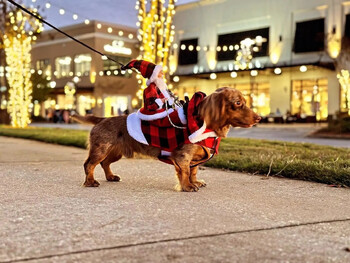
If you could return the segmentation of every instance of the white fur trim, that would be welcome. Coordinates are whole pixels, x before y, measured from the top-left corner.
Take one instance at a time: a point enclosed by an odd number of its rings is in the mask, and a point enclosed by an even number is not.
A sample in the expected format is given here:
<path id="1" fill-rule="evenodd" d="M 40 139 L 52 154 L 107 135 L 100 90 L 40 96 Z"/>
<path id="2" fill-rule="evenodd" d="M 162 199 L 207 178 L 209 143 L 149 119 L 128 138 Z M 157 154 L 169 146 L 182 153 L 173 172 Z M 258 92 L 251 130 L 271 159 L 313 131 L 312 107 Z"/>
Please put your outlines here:
<path id="1" fill-rule="evenodd" d="M 167 117 L 167 112 L 165 111 L 150 115 L 147 115 L 140 112 L 140 110 L 139 109 L 137 113 L 136 113 L 138 117 L 142 120 L 144 120 L 148 121 L 160 119 L 166 117 Z M 169 109 L 168 112 L 169 116 L 174 110 L 173 109 Z"/>
<path id="2" fill-rule="evenodd" d="M 205 133 L 204 132 L 206 129 L 206 123 L 204 122 L 202 127 L 193 133 L 189 136 L 189 140 L 191 143 L 195 143 L 206 139 L 210 137 L 218 137 L 216 133 L 214 131 Z"/>
<path id="3" fill-rule="evenodd" d="M 171 96 L 167 93 L 169 97 L 167 101 L 168 101 L 169 105 L 173 105 L 174 103 L 174 99 L 170 97 Z M 165 96 L 164 93 L 163 95 Z M 163 94 L 163 91 L 162 92 Z"/>
<path id="4" fill-rule="evenodd" d="M 155 101 L 159 107 L 159 109 L 162 108 L 163 104 L 164 104 L 161 99 L 157 98 L 159 99 L 156 99 Z"/>
<path id="5" fill-rule="evenodd" d="M 171 152 L 167 151 L 161 150 L 161 156 L 171 156 Z"/>
<path id="6" fill-rule="evenodd" d="M 187 120 L 185 115 L 184 110 L 182 107 L 177 107 L 178 115 L 180 120 L 182 124 L 187 124 Z"/>
<path id="7" fill-rule="evenodd" d="M 210 137 L 218 137 L 216 133 L 213 131 L 211 132 L 204 133 L 195 138 L 192 138 L 192 142 L 190 139 L 191 143 L 195 143 L 206 139 Z"/>
<path id="8" fill-rule="evenodd" d="M 164 68 L 160 65 L 156 65 L 156 66 L 152 73 L 151 77 L 147 80 L 146 85 L 148 86 L 158 78 L 158 76 L 159 72 Z"/>
<path id="9" fill-rule="evenodd" d="M 198 139 L 196 138 L 203 134 L 206 129 L 206 123 L 204 122 L 202 127 L 190 135 L 189 138 L 190 142 L 192 143 L 199 142 L 195 139 Z"/>
<path id="10" fill-rule="evenodd" d="M 149 145 L 148 144 L 148 143 L 143 133 L 142 134 L 141 123 L 141 119 L 139 118 L 138 117 L 136 113 L 131 113 L 133 114 L 128 115 L 127 120 L 127 130 L 130 136 L 137 141 L 143 144 Z"/>

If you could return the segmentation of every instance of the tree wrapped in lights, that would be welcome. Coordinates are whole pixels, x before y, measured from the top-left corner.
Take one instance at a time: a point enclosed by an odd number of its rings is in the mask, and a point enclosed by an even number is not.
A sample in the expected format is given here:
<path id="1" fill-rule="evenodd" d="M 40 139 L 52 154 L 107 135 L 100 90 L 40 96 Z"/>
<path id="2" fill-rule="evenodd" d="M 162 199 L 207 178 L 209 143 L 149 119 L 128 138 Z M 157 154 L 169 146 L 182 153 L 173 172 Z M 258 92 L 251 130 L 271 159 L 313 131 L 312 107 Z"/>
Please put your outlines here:
<path id="1" fill-rule="evenodd" d="M 166 75 L 168 73 L 169 65 L 168 61 L 171 44 L 174 39 L 174 27 L 172 24 L 175 11 L 175 6 L 176 0 L 168 0 L 167 7 L 165 1 L 166 0 L 138 0 L 135 7 L 138 11 L 138 19 L 139 33 L 138 37 L 141 43 L 140 48 L 140 55 L 139 59 L 143 59 L 163 66 L 163 70 Z M 138 97 L 142 99 L 142 93 L 145 86 L 145 81 L 138 80 L 142 84 L 142 88 L 138 92 Z"/>
<path id="2" fill-rule="evenodd" d="M 338 72 L 337 76 L 339 83 L 341 87 L 341 111 L 346 111 L 350 116 L 350 60 L 350 38 L 346 37 L 343 37 L 341 45 L 341 49 L 338 55 L 334 60 L 335 64 L 336 72 Z"/>
<path id="3" fill-rule="evenodd" d="M 3 15 L 5 18 L 5 25 L 0 34 L 0 48 L 5 50 L 7 67 L 6 77 L 9 85 L 9 97 L 7 109 L 11 118 L 11 123 L 13 127 L 26 127 L 30 122 L 30 112 L 32 104 L 32 84 L 30 80 L 31 76 L 30 70 L 31 62 L 31 54 L 30 56 L 32 41 L 36 41 L 36 35 L 40 33 L 43 29 L 42 23 L 36 19 L 22 13 L 22 11 L 13 8 Z M 32 12 L 37 14 L 37 9 L 33 9 Z"/>
<path id="4" fill-rule="evenodd" d="M 348 115 L 350 115 L 350 75 L 349 70 L 341 70 L 341 71 L 338 75 L 337 73 L 337 77 L 341 86 L 345 98 L 344 107 L 348 111 Z"/>

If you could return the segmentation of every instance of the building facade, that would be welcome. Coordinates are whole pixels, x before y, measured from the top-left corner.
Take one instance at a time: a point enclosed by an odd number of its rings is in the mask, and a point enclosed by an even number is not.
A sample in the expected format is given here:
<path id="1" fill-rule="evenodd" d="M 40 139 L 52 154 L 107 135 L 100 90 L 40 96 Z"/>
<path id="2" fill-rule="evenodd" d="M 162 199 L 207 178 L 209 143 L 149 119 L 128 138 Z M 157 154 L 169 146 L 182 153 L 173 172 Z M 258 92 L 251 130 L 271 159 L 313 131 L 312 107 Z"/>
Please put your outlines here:
<path id="1" fill-rule="evenodd" d="M 345 95 L 339 84 L 337 77 L 338 71 L 348 65 L 340 62 L 346 51 L 342 50 L 342 39 L 350 37 L 350 1 L 332 0 L 282 0 L 250 0 L 246 1 L 232 0 L 219 0 L 215 1 L 203 0 L 178 7 L 174 22 L 176 29 L 176 35 L 173 54 L 171 57 L 170 68 L 173 73 L 174 86 L 179 96 L 190 95 L 199 90 L 209 93 L 222 86 L 234 87 L 242 91 L 249 105 L 262 116 L 283 116 L 294 115 L 309 121 L 324 120 L 345 108 Z"/>
<path id="2" fill-rule="evenodd" d="M 58 32 L 53 30 L 44 31 L 33 46 L 32 51 L 32 73 L 36 72 L 49 80 L 52 89 L 48 100 L 41 104 L 34 103 L 34 113 L 46 116 L 49 110 L 74 110 L 83 115 L 90 113 L 106 117 L 119 115 L 138 107 L 139 102 L 136 97 L 138 85 L 135 75 L 130 72 L 120 70 L 120 65 L 98 54 Z M 109 24 L 91 20 L 88 24 L 78 24 L 62 28 L 63 31 L 95 49 L 123 64 L 138 56 L 138 42 L 135 28 L 131 28 L 119 25 Z"/>

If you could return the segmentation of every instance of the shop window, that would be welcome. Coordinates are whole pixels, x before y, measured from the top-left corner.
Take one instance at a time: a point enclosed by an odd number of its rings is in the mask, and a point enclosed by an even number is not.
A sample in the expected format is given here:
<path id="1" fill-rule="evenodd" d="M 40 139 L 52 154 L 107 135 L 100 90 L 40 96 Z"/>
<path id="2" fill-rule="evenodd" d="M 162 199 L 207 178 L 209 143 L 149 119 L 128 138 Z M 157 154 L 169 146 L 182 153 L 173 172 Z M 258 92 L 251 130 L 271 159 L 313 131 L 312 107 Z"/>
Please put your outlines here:
<path id="1" fill-rule="evenodd" d="M 77 112 L 81 115 L 91 114 L 92 113 L 92 109 L 95 105 L 96 101 L 95 100 L 92 96 L 88 95 L 81 95 L 77 96 Z"/>
<path id="2" fill-rule="evenodd" d="M 245 83 L 235 84 L 230 83 L 222 85 L 223 86 L 234 88 L 242 92 L 243 95 L 246 100 L 247 104 L 248 108 L 249 107 L 262 116 L 266 116 L 270 114 L 270 91 L 269 84 L 267 83 Z"/>
<path id="3" fill-rule="evenodd" d="M 294 53 L 312 52 L 323 51 L 325 47 L 324 40 L 325 36 L 324 32 L 325 28 L 325 22 L 324 17 L 320 19 L 312 20 L 301 22 L 296 23 L 296 29 L 294 41 Z"/>
<path id="4" fill-rule="evenodd" d="M 292 83 L 291 108 L 291 114 L 304 118 L 308 116 L 314 116 L 318 120 L 323 120 L 327 119 L 328 115 L 328 79 L 319 79 L 317 80 L 294 80 Z"/>
<path id="5" fill-rule="evenodd" d="M 347 16 L 346 14 L 345 26 L 344 37 L 348 38 L 349 40 L 350 38 L 350 14 L 348 14 Z"/>
<path id="6" fill-rule="evenodd" d="M 103 61 L 103 69 L 104 75 L 110 76 L 114 76 L 125 77 L 130 78 L 131 76 L 131 72 L 130 74 L 128 70 L 126 71 L 121 71 L 120 69 L 120 65 L 117 63 L 111 60 L 108 59 Z M 109 55 L 107 56 L 125 65 L 129 62 L 131 61 L 131 58 L 130 57 L 126 57 L 111 55 Z"/>
<path id="7" fill-rule="evenodd" d="M 75 56 L 74 61 L 75 69 L 75 73 L 78 77 L 83 76 L 89 76 L 91 68 L 91 63 L 92 59 L 91 54 L 83 54 Z"/>
<path id="8" fill-rule="evenodd" d="M 130 98 L 129 96 L 109 96 L 104 98 L 104 117 L 119 116 L 127 114 L 129 108 Z"/>
<path id="9" fill-rule="evenodd" d="M 59 57 L 55 59 L 55 63 L 56 75 L 57 78 L 69 77 L 71 70 L 71 61 L 72 61 L 71 57 L 67 56 L 65 57 Z"/>
<path id="10" fill-rule="evenodd" d="M 217 57 L 218 61 L 235 60 L 237 51 L 239 49 L 240 43 L 243 40 L 247 38 L 254 39 L 260 35 L 265 41 L 261 43 L 258 43 L 257 47 L 257 51 L 253 53 L 253 56 L 256 57 L 268 56 L 269 51 L 268 46 L 269 48 L 269 28 L 265 28 L 261 29 L 253 30 L 220 35 L 218 37 L 218 47 L 220 47 L 220 51 L 217 51 Z"/>
<path id="11" fill-rule="evenodd" d="M 76 97 L 73 95 L 57 95 L 57 102 L 55 106 L 55 109 L 58 110 L 71 110 L 76 108 Z"/>
<path id="12" fill-rule="evenodd" d="M 198 40 L 197 38 L 195 39 L 183 40 L 180 42 L 179 61 L 179 65 L 186 65 L 197 64 L 198 62 L 198 53 L 197 48 L 198 44 Z"/>
<path id="13" fill-rule="evenodd" d="M 182 86 L 181 83 L 176 90 L 177 91 L 174 91 L 176 96 L 182 99 L 184 99 L 187 95 L 187 97 L 192 98 L 192 97 L 196 92 L 200 90 L 201 91 L 208 94 L 212 92 L 212 90 L 204 90 L 206 89 L 202 87 L 200 88 L 197 86 L 193 85 L 188 85 L 188 82 L 187 85 Z"/>
<path id="14" fill-rule="evenodd" d="M 51 78 L 51 74 L 52 74 L 51 70 L 51 66 L 50 61 L 49 59 L 44 59 L 36 61 L 35 65 L 35 69 L 36 69 L 38 73 L 39 71 L 41 76 L 41 74 L 46 77 Z"/>

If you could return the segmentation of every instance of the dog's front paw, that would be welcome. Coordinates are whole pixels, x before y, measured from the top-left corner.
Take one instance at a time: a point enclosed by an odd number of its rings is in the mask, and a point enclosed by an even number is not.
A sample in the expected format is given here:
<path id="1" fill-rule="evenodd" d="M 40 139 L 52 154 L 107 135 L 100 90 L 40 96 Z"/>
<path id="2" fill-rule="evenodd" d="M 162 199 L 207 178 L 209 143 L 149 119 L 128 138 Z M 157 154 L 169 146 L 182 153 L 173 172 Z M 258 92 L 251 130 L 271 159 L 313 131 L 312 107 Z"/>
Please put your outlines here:
<path id="1" fill-rule="evenodd" d="M 194 182 L 193 183 L 193 184 L 200 188 L 202 187 L 206 187 L 207 184 L 206 183 L 204 180 L 198 180 Z"/>
<path id="2" fill-rule="evenodd" d="M 85 181 L 84 184 L 85 187 L 97 187 L 101 184 L 97 181 L 95 180 L 91 181 Z"/>
<path id="3" fill-rule="evenodd" d="M 184 185 L 180 187 L 182 187 L 182 191 L 187 192 L 197 192 L 199 190 L 199 186 L 198 188 L 195 184 L 190 184 L 188 185 Z"/>
<path id="4" fill-rule="evenodd" d="M 118 182 L 122 179 L 117 175 L 112 175 L 106 178 L 108 182 L 109 181 L 113 181 Z"/>

